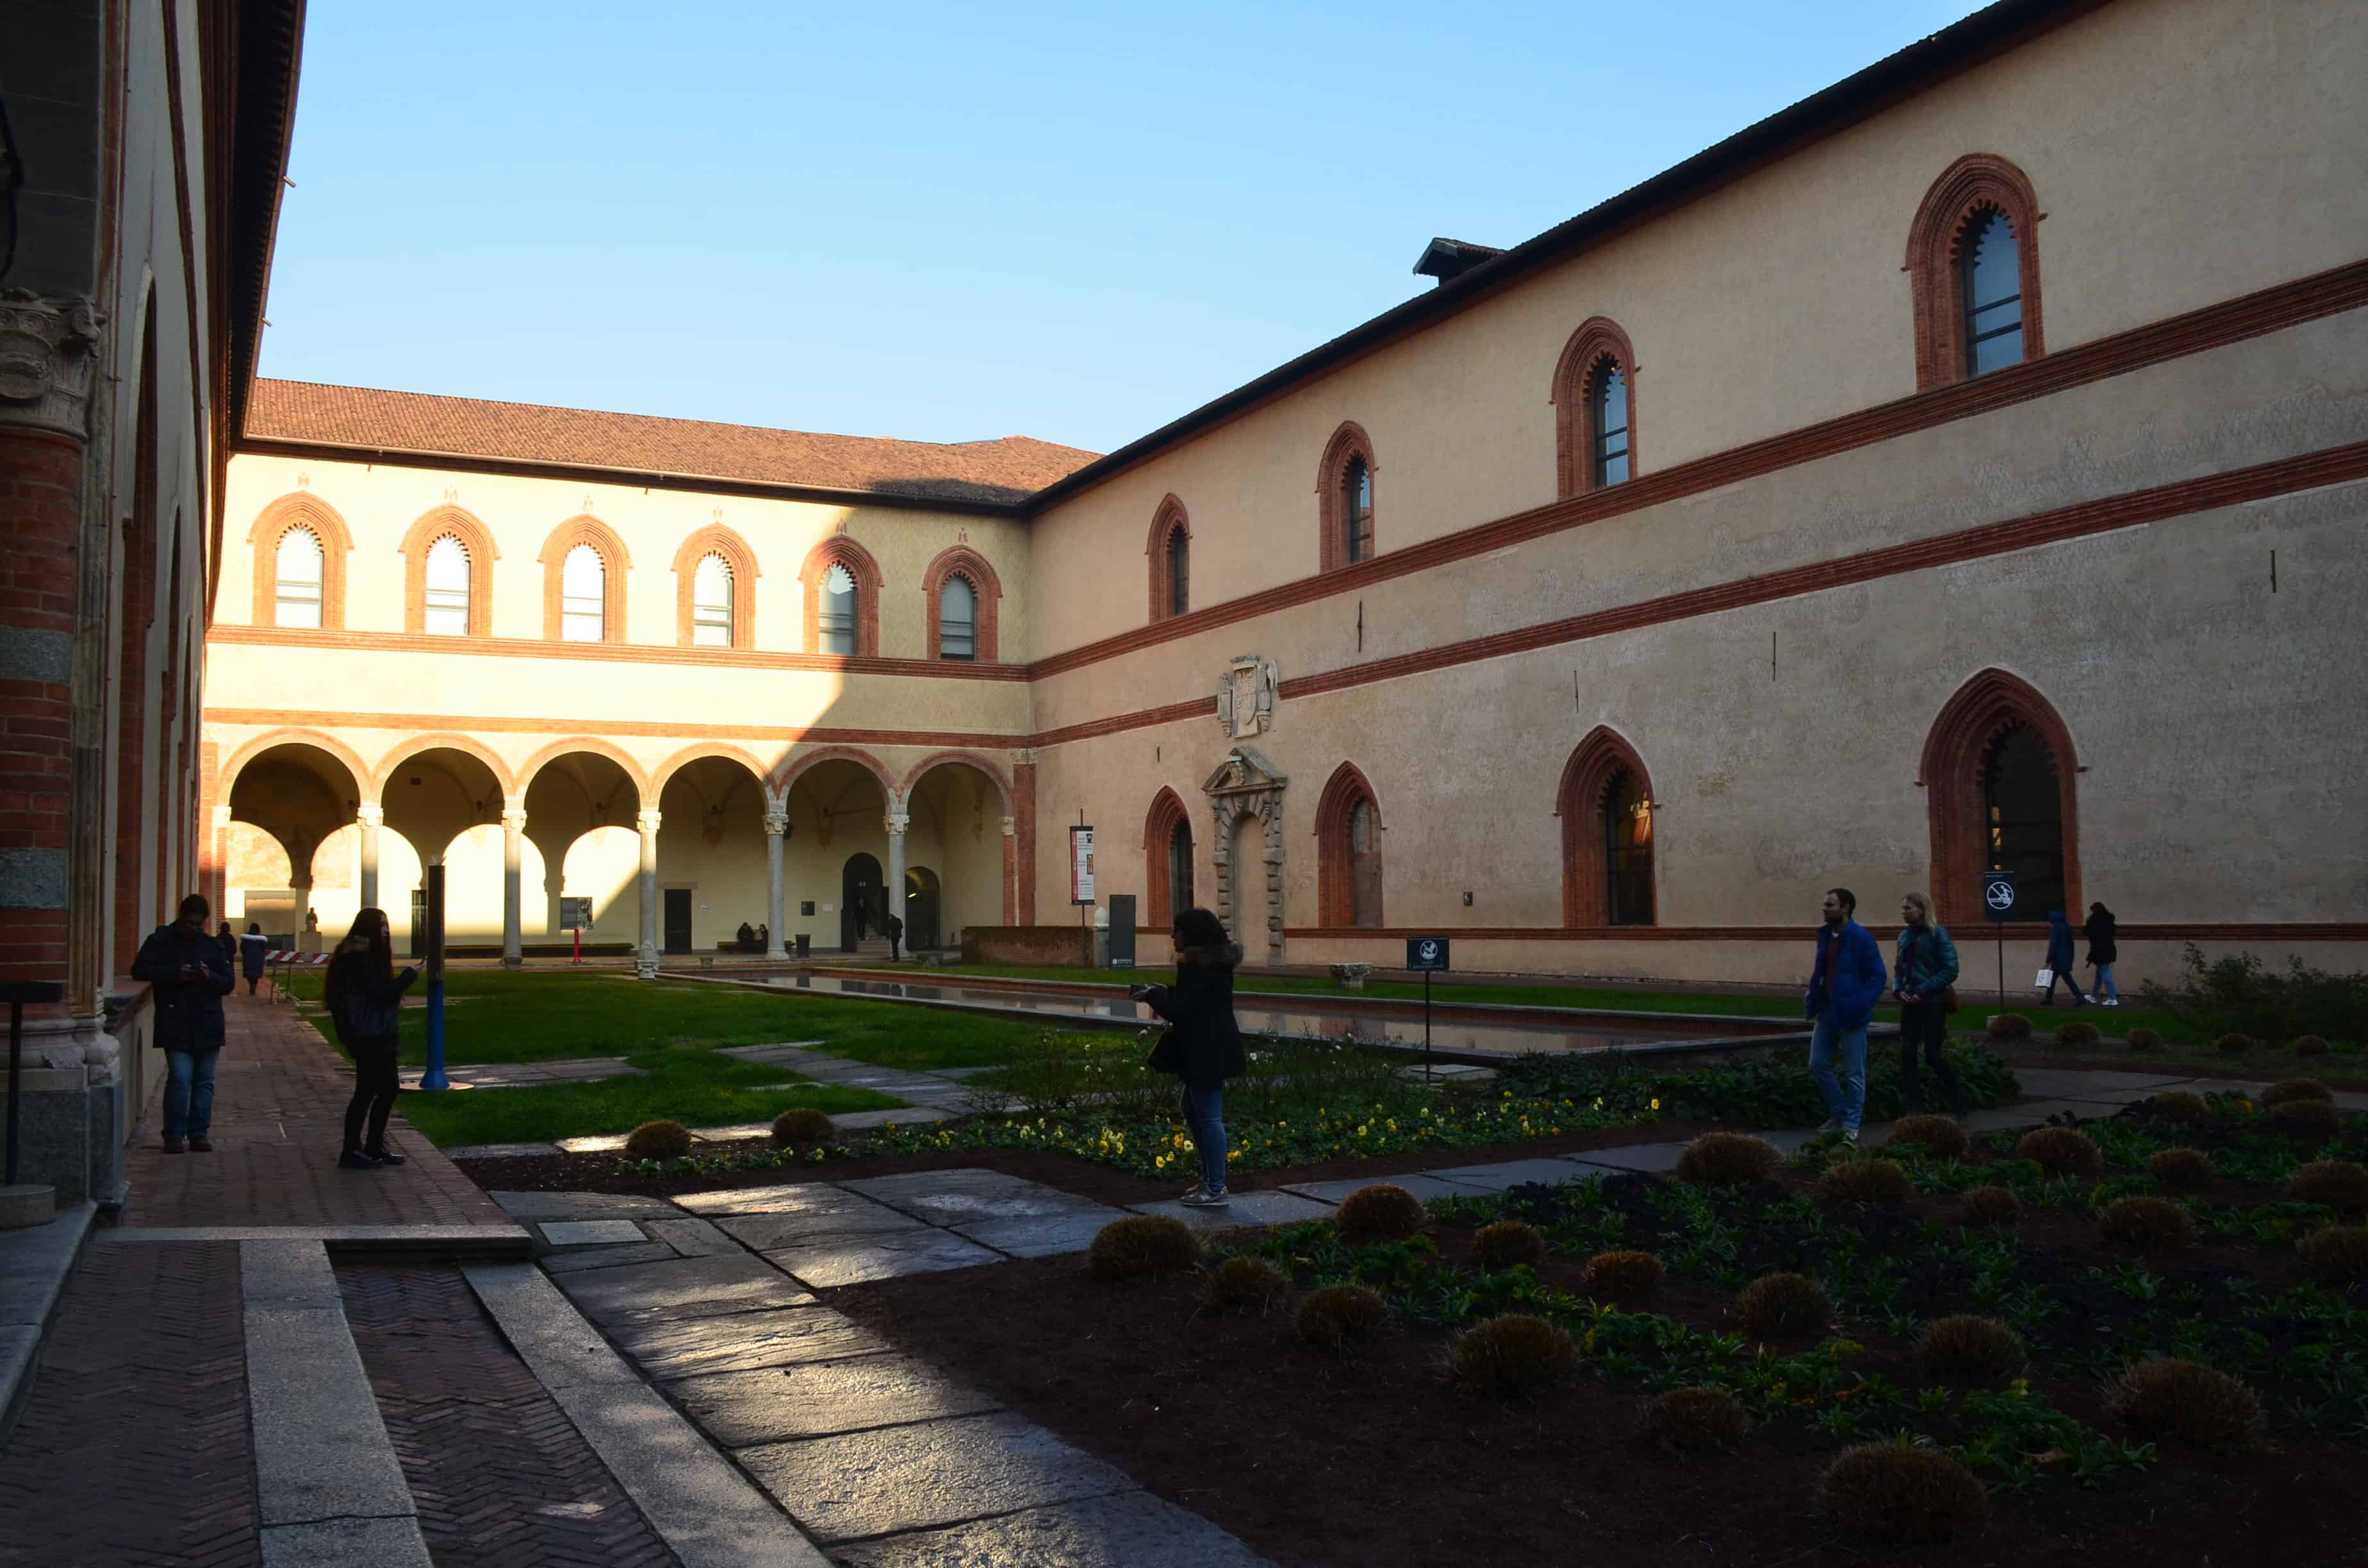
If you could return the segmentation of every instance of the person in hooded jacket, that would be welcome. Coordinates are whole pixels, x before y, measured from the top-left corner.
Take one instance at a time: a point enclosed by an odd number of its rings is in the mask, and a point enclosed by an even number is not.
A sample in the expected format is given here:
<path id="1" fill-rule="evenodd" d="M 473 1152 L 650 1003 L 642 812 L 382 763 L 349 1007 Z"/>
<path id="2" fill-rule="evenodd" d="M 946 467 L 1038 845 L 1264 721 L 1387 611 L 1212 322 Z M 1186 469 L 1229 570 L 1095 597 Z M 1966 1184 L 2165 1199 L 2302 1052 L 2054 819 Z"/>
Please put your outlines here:
<path id="1" fill-rule="evenodd" d="M 154 1008 L 154 1043 L 167 1054 L 168 1075 L 163 1100 L 163 1153 L 211 1152 L 209 1135 L 217 1063 L 226 1036 L 222 998 L 236 988 L 230 953 L 208 929 L 209 903 L 194 892 L 182 899 L 176 920 L 157 928 L 143 942 L 132 963 L 131 977 L 150 983 Z"/>
<path id="2" fill-rule="evenodd" d="M 398 1092 L 397 1038 L 401 997 L 418 976 L 415 968 L 393 971 L 390 923 L 382 909 L 364 907 L 332 957 L 324 981 L 324 998 L 340 1041 L 356 1063 L 356 1089 L 345 1114 L 340 1168 L 367 1170 L 404 1164 L 404 1157 L 385 1145 L 385 1129 Z"/>
<path id="3" fill-rule="evenodd" d="M 256 994 L 258 982 L 265 972 L 268 942 L 258 923 L 250 921 L 246 932 L 238 939 L 242 971 L 250 995 Z"/>
<path id="4" fill-rule="evenodd" d="M 2055 1006 L 2055 987 L 2060 981 L 2070 992 L 2076 1006 L 2089 1006 L 2090 998 L 2080 990 L 2074 970 L 2076 956 L 2073 932 L 2062 909 L 2050 910 L 2050 932 L 2045 964 L 2050 975 L 2043 1006 Z"/>
<path id="5" fill-rule="evenodd" d="M 2086 961 L 2093 968 L 2092 995 L 2100 1006 L 2113 1007 L 2119 1006 L 2119 994 L 2112 969 L 2117 960 L 2117 920 L 2112 913 L 2100 902 L 2092 903 L 2082 931 L 2089 944 Z"/>
<path id="6" fill-rule="evenodd" d="M 1178 914 L 1170 935 L 1177 957 L 1177 980 L 1172 986 L 1134 987 L 1131 992 L 1172 1025 L 1177 1071 L 1184 1083 L 1183 1109 L 1201 1169 L 1201 1182 L 1182 1199 L 1189 1207 L 1223 1208 L 1228 1204 L 1226 1137 L 1223 1104 L 1224 1082 L 1245 1072 L 1245 1051 L 1234 1008 L 1234 974 L 1244 954 L 1213 913 L 1197 906 Z"/>

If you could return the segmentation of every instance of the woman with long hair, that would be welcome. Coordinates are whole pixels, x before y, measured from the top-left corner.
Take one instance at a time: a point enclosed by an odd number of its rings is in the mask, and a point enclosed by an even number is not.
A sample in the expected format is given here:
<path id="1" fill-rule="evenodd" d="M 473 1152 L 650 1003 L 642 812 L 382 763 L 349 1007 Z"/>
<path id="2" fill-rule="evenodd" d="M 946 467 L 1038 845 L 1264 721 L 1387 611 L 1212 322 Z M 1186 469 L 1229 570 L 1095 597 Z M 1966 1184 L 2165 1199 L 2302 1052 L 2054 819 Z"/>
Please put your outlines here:
<path id="1" fill-rule="evenodd" d="M 2117 959 L 2117 918 L 2100 901 L 2091 903 L 2083 931 L 2089 944 L 2087 961 L 2093 968 L 2092 994 L 2101 1006 L 2118 1007 L 2120 999 L 2112 971 Z"/>
<path id="2" fill-rule="evenodd" d="M 384 1132 L 398 1090 L 397 1036 L 401 998 L 418 975 L 410 966 L 397 973 L 393 968 L 390 922 L 382 910 L 365 906 L 337 947 L 325 973 L 324 998 L 340 1041 L 356 1063 L 356 1089 L 345 1114 L 341 1169 L 373 1169 L 404 1163 L 404 1156 L 387 1148 Z"/>
<path id="3" fill-rule="evenodd" d="M 1173 1026 L 1176 1072 L 1184 1082 L 1183 1109 L 1202 1172 L 1201 1181 L 1182 1200 L 1192 1207 L 1223 1208 L 1228 1204 L 1226 1137 L 1223 1111 L 1223 1083 L 1245 1072 L 1245 1052 L 1233 1006 L 1234 975 L 1244 953 L 1213 913 L 1197 906 L 1177 915 L 1171 935 L 1178 966 L 1175 985 L 1138 987 L 1132 992 Z"/>

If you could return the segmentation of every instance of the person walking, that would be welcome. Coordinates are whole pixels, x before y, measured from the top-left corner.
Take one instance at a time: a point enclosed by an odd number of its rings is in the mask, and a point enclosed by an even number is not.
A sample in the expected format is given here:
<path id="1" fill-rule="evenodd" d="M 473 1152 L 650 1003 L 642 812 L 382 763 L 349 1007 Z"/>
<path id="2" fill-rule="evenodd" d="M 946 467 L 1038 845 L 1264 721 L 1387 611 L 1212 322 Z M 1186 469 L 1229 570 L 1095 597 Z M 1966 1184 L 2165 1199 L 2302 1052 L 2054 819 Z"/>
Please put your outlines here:
<path id="1" fill-rule="evenodd" d="M 1246 1071 L 1245 1052 L 1234 1008 L 1234 979 L 1243 954 L 1213 913 L 1195 906 L 1177 915 L 1171 935 L 1177 959 L 1177 978 L 1173 986 L 1134 986 L 1129 992 L 1171 1023 L 1172 1060 L 1161 1064 L 1183 1079 L 1183 1110 L 1201 1167 L 1201 1181 L 1181 1201 L 1195 1208 L 1223 1208 L 1228 1206 L 1226 1139 L 1223 1103 L 1223 1084 Z"/>
<path id="2" fill-rule="evenodd" d="M 367 1170 L 404 1164 L 404 1156 L 387 1148 L 384 1131 L 398 1092 L 397 1040 L 401 997 L 418 976 L 416 968 L 393 969 L 390 922 L 381 909 L 364 907 L 332 957 L 324 981 L 324 998 L 340 1041 L 356 1063 L 356 1089 L 345 1113 L 340 1168 Z"/>
<path id="3" fill-rule="evenodd" d="M 1815 1022 L 1809 1063 L 1830 1112 L 1819 1133 L 1838 1132 L 1855 1144 L 1864 1108 L 1867 1032 L 1873 1006 L 1884 992 L 1886 973 L 1875 938 L 1854 920 L 1855 895 L 1844 887 L 1827 892 L 1822 905 L 1824 923 L 1817 933 L 1815 963 L 1805 999 L 1806 1016 Z"/>
<path id="4" fill-rule="evenodd" d="M 142 943 L 131 967 L 133 978 L 150 983 L 155 1013 L 154 1041 L 167 1055 L 168 1075 L 163 1096 L 163 1153 L 212 1152 L 209 1135 L 218 1059 L 226 1036 L 222 999 L 236 988 L 230 955 L 208 930 L 210 905 L 203 896 L 192 893 L 182 899 L 175 920 L 155 929 Z"/>
<path id="5" fill-rule="evenodd" d="M 1894 960 L 1895 998 L 1901 1004 L 1902 1095 L 1908 1114 L 1923 1109 L 1918 1068 L 1919 1051 L 1931 1067 L 1958 1118 L 1965 1117 L 1971 1109 L 1967 1094 L 1946 1057 L 1947 1017 L 1953 1001 L 1953 984 L 1961 967 L 1951 934 L 1934 919 L 1929 898 L 1918 891 L 1903 895 L 1901 931 Z"/>
<path id="6" fill-rule="evenodd" d="M 885 915 L 882 922 L 882 930 L 890 943 L 892 951 L 892 962 L 901 961 L 901 942 L 905 928 L 904 921 L 892 911 Z"/>
<path id="7" fill-rule="evenodd" d="M 232 922 L 226 916 L 221 923 L 218 934 L 218 940 L 231 962 L 235 965 L 239 956 L 238 939 Z"/>
<path id="8" fill-rule="evenodd" d="M 2054 909 L 2049 914 L 2050 930 L 2045 965 L 2049 976 L 2044 1004 L 2052 1009 L 2055 1005 L 2055 987 L 2059 982 L 2071 992 L 2076 1007 L 2089 1006 L 2090 998 L 2082 993 L 2074 971 L 2075 953 L 2073 934 L 2062 909 Z"/>
<path id="9" fill-rule="evenodd" d="M 256 994 L 257 984 L 265 971 L 268 942 L 258 924 L 251 921 L 246 931 L 238 940 L 242 971 L 246 982 L 249 995 Z"/>
<path id="10" fill-rule="evenodd" d="M 2117 919 L 2102 903 L 2092 903 L 2083 931 L 2089 944 L 2087 961 L 2094 971 L 2091 994 L 2100 1006 L 2118 1007 L 2120 999 L 2112 971 L 2117 959 Z"/>

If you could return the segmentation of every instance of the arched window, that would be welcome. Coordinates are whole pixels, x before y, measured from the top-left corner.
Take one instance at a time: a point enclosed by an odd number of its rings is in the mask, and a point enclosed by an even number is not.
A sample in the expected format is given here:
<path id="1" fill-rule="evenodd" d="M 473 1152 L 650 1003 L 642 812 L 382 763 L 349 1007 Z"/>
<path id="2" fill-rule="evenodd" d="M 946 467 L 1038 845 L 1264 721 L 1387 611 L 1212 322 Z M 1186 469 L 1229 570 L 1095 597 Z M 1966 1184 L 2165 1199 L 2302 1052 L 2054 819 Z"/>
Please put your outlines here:
<path id="1" fill-rule="evenodd" d="M 853 655 L 858 651 L 858 597 L 856 577 L 844 563 L 833 562 L 823 574 L 818 621 L 820 653 Z"/>
<path id="2" fill-rule="evenodd" d="M 1195 905 L 1193 837 L 1189 819 L 1179 815 L 1171 825 L 1167 848 L 1169 896 L 1169 915 L 1172 920 Z"/>
<path id="3" fill-rule="evenodd" d="M 1650 776 L 1634 747 L 1610 726 L 1597 726 L 1575 747 L 1565 767 L 1554 807 L 1562 822 L 1565 926 L 1575 928 L 1656 925 L 1657 920 L 1654 856 L 1654 802 Z"/>
<path id="4" fill-rule="evenodd" d="M 1146 544 L 1150 597 L 1148 619 L 1155 623 L 1184 614 L 1190 609 L 1190 526 L 1183 504 L 1170 493 L 1155 511 Z"/>
<path id="5" fill-rule="evenodd" d="M 977 595 L 973 585 L 964 576 L 953 575 L 947 578 L 939 590 L 939 656 L 941 660 L 972 661 L 976 657 Z"/>
<path id="6" fill-rule="evenodd" d="M 693 646 L 725 648 L 734 646 L 734 577 L 729 564 L 722 554 L 712 553 L 702 556 L 693 573 L 692 640 Z"/>
<path id="7" fill-rule="evenodd" d="M 1604 797 L 1601 827 L 1605 847 L 1607 925 L 1614 926 L 1649 926 L 1655 923 L 1651 800 L 1640 776 L 1624 768 L 1615 775 Z"/>
<path id="8" fill-rule="evenodd" d="M 1343 763 L 1327 783 L 1317 803 L 1319 924 L 1327 926 L 1379 927 L 1383 924 L 1383 828 L 1373 790 L 1353 764 Z"/>
<path id="9" fill-rule="evenodd" d="M 2023 354 L 2020 252 L 2009 222 L 2003 211 L 1992 208 L 1972 221 L 1961 244 L 1961 290 L 1964 301 L 1966 374 L 1975 376 L 2021 361 Z"/>
<path id="10" fill-rule="evenodd" d="M 1142 915 L 1146 923 L 1171 919 L 1194 905 L 1193 840 L 1190 819 L 1179 797 L 1171 788 L 1159 790 L 1147 814 L 1144 834 L 1144 895 Z"/>
<path id="11" fill-rule="evenodd" d="M 1371 471 L 1362 457 L 1351 457 L 1344 469 L 1341 483 L 1341 510 L 1343 559 L 1350 564 L 1372 558 L 1373 551 L 1372 480 Z"/>
<path id="12" fill-rule="evenodd" d="M 604 641 L 607 632 L 605 608 L 607 570 L 599 551 L 588 542 L 571 547 L 564 561 L 562 583 L 562 641 L 595 642 Z"/>
<path id="13" fill-rule="evenodd" d="M 1376 485 L 1379 466 L 1372 443 L 1361 426 L 1352 421 L 1343 423 L 1326 445 L 1317 482 L 1322 528 L 1319 556 L 1320 569 L 1329 571 L 1372 559 L 1377 554 Z"/>
<path id="14" fill-rule="evenodd" d="M 1974 676 L 1944 706 L 1925 743 L 1921 781 L 1927 792 L 1931 844 L 1931 889 L 1944 924 L 1973 926 L 1986 917 L 1979 896 L 1979 873 L 1992 868 L 2017 872 L 2017 921 L 2037 921 L 2054 907 L 2075 912 L 2080 905 L 2076 758 L 2070 732 L 2051 706 L 2028 682 L 1993 668 Z"/>
<path id="15" fill-rule="evenodd" d="M 1349 819 L 1349 843 L 1352 893 L 1350 924 L 1360 926 L 1379 926 L 1382 923 L 1382 868 L 1375 813 L 1371 799 L 1360 800 L 1351 808 Z"/>
<path id="16" fill-rule="evenodd" d="M 2035 729 L 2026 723 L 2015 723 L 1992 744 L 1982 772 L 1984 819 L 1987 840 L 1987 869 L 2016 872 L 2018 908 L 2026 919 L 2043 916 L 2050 910 L 2067 908 L 2062 795 L 2049 747 Z"/>
<path id="17" fill-rule="evenodd" d="M 1167 543 L 1168 603 L 1167 612 L 1170 617 L 1184 615 L 1190 608 L 1190 534 L 1180 526 L 1171 530 Z"/>
<path id="18" fill-rule="evenodd" d="M 276 552 L 275 624 L 284 628 L 320 629 L 323 623 L 324 551 L 319 538 L 307 527 L 290 528 L 281 535 Z"/>
<path id="19" fill-rule="evenodd" d="M 448 533 L 435 540 L 427 552 L 426 562 L 423 631 L 436 635 L 467 636 L 471 631 L 472 574 L 470 554 L 459 539 Z"/>
<path id="20" fill-rule="evenodd" d="M 1593 486 L 1599 488 L 1623 481 L 1629 477 L 1628 404 L 1626 376 L 1617 360 L 1608 356 L 1600 360 L 1591 373 L 1588 392 L 1592 451 Z"/>

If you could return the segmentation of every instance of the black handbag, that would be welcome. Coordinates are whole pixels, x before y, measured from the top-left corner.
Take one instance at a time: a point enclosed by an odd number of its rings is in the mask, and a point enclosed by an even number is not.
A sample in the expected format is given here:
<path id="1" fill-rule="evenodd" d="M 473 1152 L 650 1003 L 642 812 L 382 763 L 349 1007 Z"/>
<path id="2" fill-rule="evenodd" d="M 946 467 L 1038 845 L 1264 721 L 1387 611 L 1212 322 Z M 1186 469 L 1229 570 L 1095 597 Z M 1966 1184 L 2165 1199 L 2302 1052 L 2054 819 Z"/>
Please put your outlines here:
<path id="1" fill-rule="evenodd" d="M 1171 1075 L 1180 1075 L 1183 1070 L 1181 1046 L 1173 1028 L 1162 1031 L 1144 1064 L 1151 1071 Z"/>

